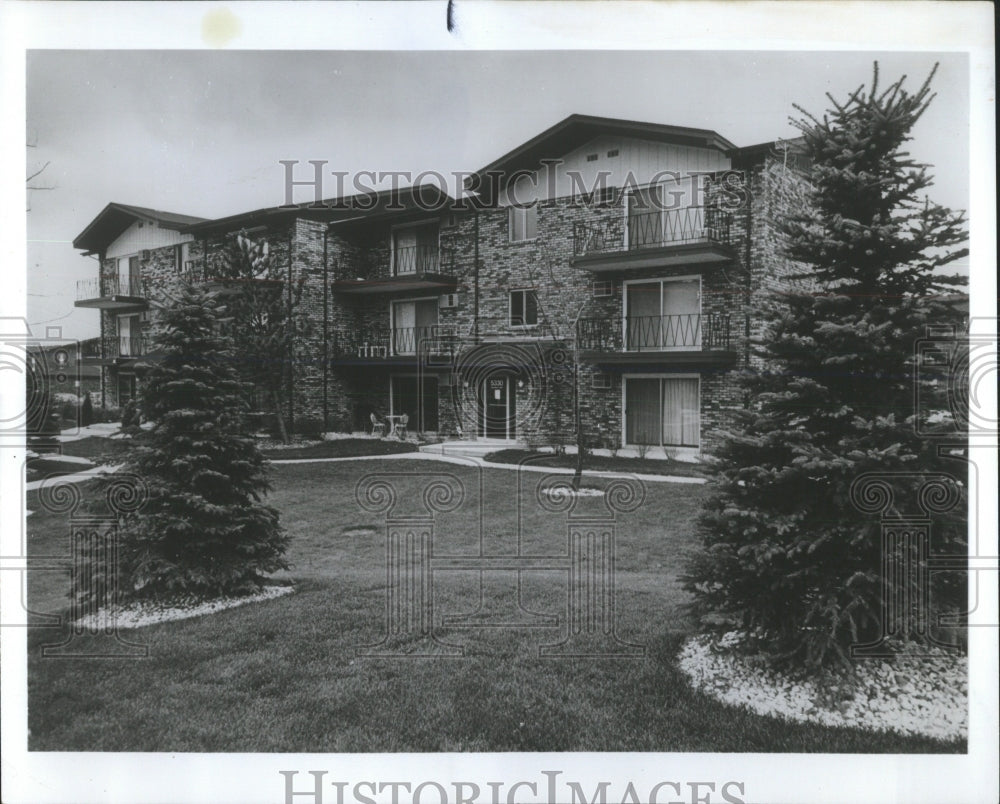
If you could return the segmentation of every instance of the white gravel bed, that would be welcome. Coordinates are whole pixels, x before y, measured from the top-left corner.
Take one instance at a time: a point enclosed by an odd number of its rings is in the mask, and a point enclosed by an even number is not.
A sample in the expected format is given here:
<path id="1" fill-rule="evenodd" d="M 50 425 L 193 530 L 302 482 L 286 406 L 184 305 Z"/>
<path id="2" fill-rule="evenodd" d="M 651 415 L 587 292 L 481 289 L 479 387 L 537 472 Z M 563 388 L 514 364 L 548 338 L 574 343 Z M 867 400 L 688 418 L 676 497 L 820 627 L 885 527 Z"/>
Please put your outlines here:
<path id="1" fill-rule="evenodd" d="M 291 593 L 294 589 L 293 585 L 269 586 L 255 594 L 237 597 L 228 597 L 188 604 L 169 607 L 160 604 L 144 603 L 135 603 L 119 608 L 114 614 L 114 624 L 119 628 L 138 628 L 169 621 L 180 620 L 214 613 L 246 604 L 273 599 Z M 111 624 L 112 613 L 106 610 L 101 610 L 95 614 L 87 615 L 76 621 L 85 628 L 99 629 Z"/>
<path id="2" fill-rule="evenodd" d="M 555 500 L 569 496 L 578 497 L 590 497 L 605 496 L 605 490 L 587 487 L 582 487 L 577 490 L 561 486 L 556 486 L 545 490 L 542 492 L 551 499 Z"/>
<path id="3" fill-rule="evenodd" d="M 873 731 L 893 731 L 907 735 L 921 735 L 944 740 L 967 738 L 968 729 L 968 669 L 966 656 L 940 649 L 928 649 L 929 656 L 895 658 L 892 662 L 876 659 L 861 660 L 856 663 L 857 680 L 853 695 L 848 691 L 839 702 L 824 704 L 817 682 L 792 679 L 769 668 L 753 665 L 742 655 L 725 650 L 740 640 L 736 631 L 713 643 L 710 637 L 700 636 L 688 640 L 679 653 L 679 665 L 693 687 L 724 703 L 736 706 L 744 705 L 756 713 L 829 726 L 853 727 Z"/>

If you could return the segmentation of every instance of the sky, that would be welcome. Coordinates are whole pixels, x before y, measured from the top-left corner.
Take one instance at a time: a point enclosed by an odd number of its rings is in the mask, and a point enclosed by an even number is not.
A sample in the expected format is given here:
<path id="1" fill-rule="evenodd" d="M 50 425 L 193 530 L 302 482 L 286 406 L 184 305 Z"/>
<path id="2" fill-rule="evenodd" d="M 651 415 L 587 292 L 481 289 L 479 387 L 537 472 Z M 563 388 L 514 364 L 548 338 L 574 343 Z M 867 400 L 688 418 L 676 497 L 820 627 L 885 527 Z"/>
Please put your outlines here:
<path id="1" fill-rule="evenodd" d="M 479 168 L 572 113 L 577 113 L 712 129 L 739 146 L 796 136 L 789 119 L 796 103 L 815 115 L 830 107 L 826 92 L 839 99 L 871 78 L 873 60 L 879 60 L 882 87 L 904 74 L 914 91 L 938 61 L 935 101 L 913 131 L 912 156 L 933 166 L 932 200 L 957 209 L 969 207 L 969 125 L 968 58 L 962 53 L 627 51 L 211 51 L 35 50 L 27 56 L 28 172 L 50 163 L 33 184 L 51 188 L 28 192 L 28 319 L 32 328 L 59 325 L 65 337 L 84 338 L 98 334 L 98 313 L 74 307 L 76 280 L 96 276 L 96 262 L 72 248 L 71 241 L 111 201 L 212 218 L 284 203 L 284 168 L 278 160 L 300 160 L 303 179 L 312 176 L 306 160 L 327 160 L 329 170 L 471 171 Z"/>

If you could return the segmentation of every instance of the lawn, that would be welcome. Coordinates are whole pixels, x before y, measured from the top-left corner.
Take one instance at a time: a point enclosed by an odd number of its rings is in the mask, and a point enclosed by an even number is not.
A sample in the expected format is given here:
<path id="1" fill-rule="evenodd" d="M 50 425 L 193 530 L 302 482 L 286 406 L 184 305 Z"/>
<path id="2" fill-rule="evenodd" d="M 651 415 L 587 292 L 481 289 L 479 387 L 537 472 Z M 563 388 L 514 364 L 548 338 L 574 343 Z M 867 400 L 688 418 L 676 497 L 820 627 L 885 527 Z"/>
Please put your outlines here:
<path id="1" fill-rule="evenodd" d="M 566 514 L 541 509 L 533 500 L 540 475 L 427 462 L 364 462 L 273 466 L 271 500 L 292 537 L 289 555 L 297 593 L 204 617 L 124 632 L 126 638 L 149 645 L 148 659 L 53 659 L 40 657 L 40 645 L 62 640 L 60 629 L 29 629 L 29 717 L 31 750 L 301 752 L 546 751 L 839 752 L 959 752 L 965 745 L 784 722 L 726 707 L 690 689 L 674 664 L 674 655 L 691 625 L 682 607 L 687 598 L 676 580 L 691 539 L 691 523 L 707 487 L 664 483 L 648 484 L 644 506 L 619 518 L 617 548 L 617 632 L 622 639 L 647 647 L 642 658 L 539 658 L 537 648 L 565 635 L 566 573 L 555 569 L 524 572 L 521 602 L 528 611 L 560 616 L 561 628 L 434 628 L 439 639 L 466 648 L 463 658 L 363 658 L 356 648 L 380 642 L 386 631 L 385 515 L 362 510 L 355 498 L 355 483 L 369 472 L 391 472 L 400 514 L 417 513 L 428 476 L 448 472 L 464 484 L 466 504 L 436 519 L 435 555 L 475 555 L 479 546 L 480 503 L 485 514 L 484 554 L 515 554 L 518 549 L 518 499 L 532 501 L 521 514 L 522 555 L 562 555 L 566 549 Z M 445 615 L 470 612 L 479 606 L 478 572 L 465 570 L 434 573 L 435 625 Z M 44 511 L 29 494 L 29 550 L 33 555 L 66 553 L 66 515 Z M 29 576 L 29 603 L 38 612 L 54 612 L 66 606 L 67 576 L 49 571 Z M 485 572 L 482 603 L 485 610 L 503 611 L 513 573 Z"/>
<path id="2" fill-rule="evenodd" d="M 705 465 L 673 460 L 667 460 L 587 455 L 584 462 L 584 470 L 616 472 L 635 474 L 653 474 L 682 477 L 708 477 Z M 534 452 L 524 449 L 505 449 L 486 454 L 483 459 L 488 462 L 507 464 L 519 464 L 526 462 L 532 465 L 576 469 L 576 455 Z"/>
<path id="3" fill-rule="evenodd" d="M 296 459 L 356 457 L 378 455 L 387 455 L 418 451 L 418 444 L 392 439 L 344 438 L 299 445 L 280 446 L 261 450 L 269 459 Z"/>

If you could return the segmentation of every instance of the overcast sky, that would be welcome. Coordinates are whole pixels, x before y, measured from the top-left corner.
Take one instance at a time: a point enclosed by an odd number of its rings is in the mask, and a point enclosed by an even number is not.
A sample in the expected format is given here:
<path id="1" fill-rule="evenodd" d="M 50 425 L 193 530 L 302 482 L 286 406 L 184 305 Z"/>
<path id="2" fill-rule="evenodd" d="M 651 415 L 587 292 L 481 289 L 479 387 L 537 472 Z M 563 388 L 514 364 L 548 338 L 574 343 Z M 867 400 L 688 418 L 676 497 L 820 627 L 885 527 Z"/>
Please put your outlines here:
<path id="1" fill-rule="evenodd" d="M 713 129 L 739 146 L 796 135 L 788 120 L 795 102 L 817 115 L 828 107 L 826 91 L 838 98 L 871 78 L 872 61 L 879 58 L 883 87 L 905 72 L 914 90 L 938 60 L 941 64 L 933 86 L 938 96 L 915 130 L 910 153 L 934 166 L 933 200 L 961 210 L 968 207 L 968 58 L 962 54 L 627 52 L 414 52 L 34 51 L 28 54 L 27 121 L 29 170 L 51 162 L 37 182 L 55 188 L 29 194 L 28 317 L 31 325 L 62 324 L 65 337 L 91 337 L 99 332 L 97 313 L 73 308 L 76 279 L 96 276 L 96 262 L 74 250 L 70 242 L 110 200 L 210 218 L 284 202 L 284 170 L 278 160 L 300 160 L 307 178 L 306 159 L 327 159 L 329 170 L 435 170 L 442 173 L 477 169 L 570 114 L 578 113 Z"/>

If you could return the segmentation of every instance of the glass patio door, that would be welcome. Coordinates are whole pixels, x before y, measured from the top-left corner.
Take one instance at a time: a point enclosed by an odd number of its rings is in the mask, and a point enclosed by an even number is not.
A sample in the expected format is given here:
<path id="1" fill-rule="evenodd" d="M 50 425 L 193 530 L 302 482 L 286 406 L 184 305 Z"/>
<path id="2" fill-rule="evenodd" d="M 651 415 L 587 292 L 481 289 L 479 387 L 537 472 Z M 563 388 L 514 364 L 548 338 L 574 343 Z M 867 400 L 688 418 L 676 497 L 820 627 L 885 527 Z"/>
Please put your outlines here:
<path id="1" fill-rule="evenodd" d="M 700 439 L 700 406 L 698 378 L 644 378 L 626 377 L 625 382 L 625 444 L 672 447 L 698 447 Z"/>

